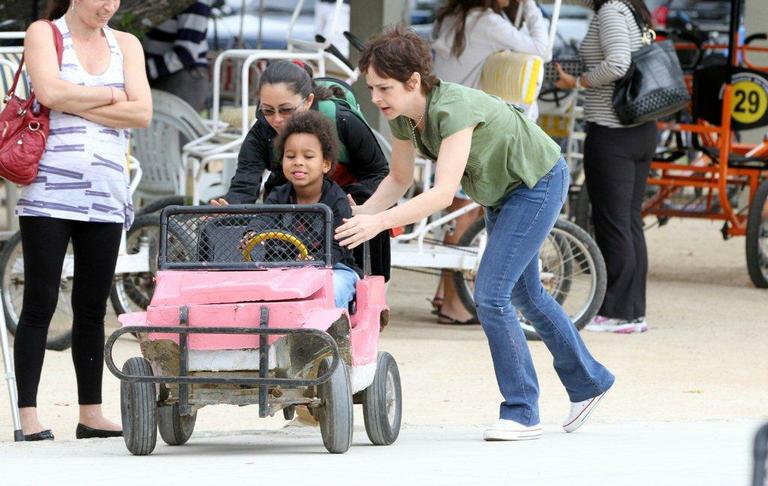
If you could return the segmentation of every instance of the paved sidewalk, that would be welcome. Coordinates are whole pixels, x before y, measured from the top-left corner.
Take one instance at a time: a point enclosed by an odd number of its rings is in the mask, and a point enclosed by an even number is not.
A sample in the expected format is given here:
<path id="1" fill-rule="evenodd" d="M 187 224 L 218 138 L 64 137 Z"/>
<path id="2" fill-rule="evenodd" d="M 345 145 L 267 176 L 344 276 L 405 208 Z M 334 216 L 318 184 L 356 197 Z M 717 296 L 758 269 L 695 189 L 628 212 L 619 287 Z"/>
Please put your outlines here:
<path id="1" fill-rule="evenodd" d="M 558 424 L 568 411 L 568 398 L 552 367 L 552 358 L 542 342 L 529 343 L 541 386 L 540 407 L 546 435 L 540 440 L 523 443 L 483 443 L 481 425 L 495 422 L 500 398 L 485 337 L 479 326 L 445 326 L 436 324 L 425 299 L 434 293 L 435 278 L 396 270 L 389 294 L 393 320 L 383 333 L 381 347 L 397 358 L 403 383 L 404 429 L 396 445 L 387 448 L 369 447 L 358 410 L 355 446 L 344 456 L 327 455 L 317 429 L 283 429 L 283 418 L 259 419 L 257 407 L 214 407 L 201 409 L 195 433 L 189 445 L 172 449 L 159 442 L 152 457 L 130 457 L 121 439 L 101 441 L 74 441 L 78 402 L 70 352 L 47 352 L 39 396 L 41 421 L 57 435 L 55 443 L 13 443 L 5 383 L 0 383 L 0 486 L 78 484 L 268 484 L 266 478 L 284 484 L 395 485 L 617 485 L 745 485 L 749 483 L 752 438 L 759 425 L 768 419 L 768 293 L 750 285 L 744 266 L 743 240 L 721 241 L 716 227 L 708 222 L 672 221 L 662 229 L 648 232 L 651 263 L 648 292 L 650 332 L 637 335 L 582 334 L 592 353 L 618 376 L 616 384 L 585 427 L 574 434 L 564 434 Z M 108 371 L 104 374 L 104 407 L 108 417 L 119 420 L 119 383 Z M 139 352 L 136 341 L 128 337 L 118 341 L 114 354 L 118 366 Z"/>
<path id="2" fill-rule="evenodd" d="M 196 434 L 186 446 L 170 447 L 160 441 L 151 457 L 134 457 L 128 453 L 121 439 L 73 441 L 16 445 L 0 442 L 0 468 L 3 485 L 204 484 L 268 484 L 275 481 L 290 485 L 294 478 L 308 484 L 489 485 L 493 484 L 600 485 L 747 485 L 750 477 L 750 443 L 759 423 L 750 421 L 711 422 L 602 424 L 588 424 L 574 434 L 566 434 L 555 424 L 545 424 L 545 434 L 539 441 L 483 443 L 480 428 L 452 426 L 444 427 L 413 426 L 404 428 L 396 444 L 389 447 L 374 447 L 369 444 L 363 427 L 356 427 L 354 446 L 344 456 L 325 453 L 318 429 L 307 427 L 278 430 Z"/>

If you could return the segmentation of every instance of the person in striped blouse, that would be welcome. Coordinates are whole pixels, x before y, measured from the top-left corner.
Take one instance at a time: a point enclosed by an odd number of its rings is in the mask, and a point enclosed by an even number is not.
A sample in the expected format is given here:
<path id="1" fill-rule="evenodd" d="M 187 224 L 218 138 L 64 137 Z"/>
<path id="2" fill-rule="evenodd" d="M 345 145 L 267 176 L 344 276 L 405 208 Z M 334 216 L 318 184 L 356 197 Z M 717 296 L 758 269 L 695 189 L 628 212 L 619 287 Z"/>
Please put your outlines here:
<path id="1" fill-rule="evenodd" d="M 656 144 L 656 123 L 652 121 L 636 125 L 622 125 L 613 110 L 612 98 L 616 82 L 625 76 L 630 67 L 632 53 L 643 46 L 642 32 L 631 9 L 638 13 L 646 25 L 650 25 L 651 19 L 650 13 L 642 0 L 579 0 L 596 11 L 580 48 L 580 54 L 586 71 L 579 77 L 571 76 L 558 67 L 560 77 L 558 87 L 566 89 L 585 89 L 584 116 L 588 124 L 584 150 L 584 165 L 586 186 L 591 200 L 596 241 L 605 259 L 608 273 L 608 285 L 604 301 L 597 317 L 584 329 L 600 332 L 632 333 L 647 331 L 646 314 L 646 282 L 648 261 L 641 214 L 641 208 L 646 188 L 646 181 Z"/>
<path id="2" fill-rule="evenodd" d="M 207 28 L 213 0 L 198 0 L 185 10 L 146 33 L 143 44 L 146 56 L 147 72 L 151 87 L 175 94 L 186 101 L 198 111 L 202 110 L 206 107 L 209 92 Z"/>

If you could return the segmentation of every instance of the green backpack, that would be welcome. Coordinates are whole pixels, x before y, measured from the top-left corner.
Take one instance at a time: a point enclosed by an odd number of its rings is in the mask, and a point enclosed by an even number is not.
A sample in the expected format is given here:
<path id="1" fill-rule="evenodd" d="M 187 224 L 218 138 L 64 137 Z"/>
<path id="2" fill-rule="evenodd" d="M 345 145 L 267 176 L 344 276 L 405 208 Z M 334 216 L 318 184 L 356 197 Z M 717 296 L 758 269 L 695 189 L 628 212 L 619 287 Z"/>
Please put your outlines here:
<path id="1" fill-rule="evenodd" d="M 317 102 L 318 111 L 330 120 L 336 132 L 337 140 L 340 140 L 337 124 L 337 105 L 341 104 L 353 113 L 367 126 L 369 126 L 362 113 L 359 104 L 351 87 L 345 82 L 338 79 L 327 77 L 314 78 L 315 85 L 334 90 L 334 96 L 329 99 Z M 339 143 L 339 163 L 349 163 L 349 157 L 345 146 Z M 343 92 L 344 96 L 340 97 L 338 91 Z"/>

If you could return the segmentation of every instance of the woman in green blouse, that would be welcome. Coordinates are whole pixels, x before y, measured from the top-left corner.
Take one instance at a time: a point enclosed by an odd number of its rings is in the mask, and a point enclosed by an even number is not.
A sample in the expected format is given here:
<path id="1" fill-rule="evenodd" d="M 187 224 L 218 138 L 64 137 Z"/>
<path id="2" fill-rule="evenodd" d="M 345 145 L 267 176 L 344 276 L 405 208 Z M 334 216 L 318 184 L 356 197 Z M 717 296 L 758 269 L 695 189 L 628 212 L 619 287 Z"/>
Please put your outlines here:
<path id="1" fill-rule="evenodd" d="M 532 440 L 542 435 L 538 409 L 538 384 L 529 351 L 517 317 L 518 309 L 529 319 L 553 355 L 556 370 L 571 399 L 571 410 L 563 426 L 568 433 L 581 426 L 613 382 L 614 376 L 591 356 L 567 315 L 541 285 L 538 266 L 538 250 L 552 228 L 568 193 L 569 173 L 558 146 L 519 110 L 478 90 L 440 81 L 433 74 L 429 45 L 410 30 L 395 26 L 369 41 L 359 60 L 374 102 L 389 121 L 394 138 L 390 172 L 367 203 L 352 208 L 354 216 L 336 230 L 336 237 L 344 246 L 355 247 L 386 229 L 413 223 L 449 205 L 460 183 L 471 198 L 484 206 L 488 241 L 478 272 L 474 295 L 480 321 L 488 339 L 499 387 L 504 399 L 500 408 L 500 420 L 483 434 L 486 440 Z M 412 183 L 415 149 L 436 162 L 435 186 L 405 203 L 393 207 Z"/>

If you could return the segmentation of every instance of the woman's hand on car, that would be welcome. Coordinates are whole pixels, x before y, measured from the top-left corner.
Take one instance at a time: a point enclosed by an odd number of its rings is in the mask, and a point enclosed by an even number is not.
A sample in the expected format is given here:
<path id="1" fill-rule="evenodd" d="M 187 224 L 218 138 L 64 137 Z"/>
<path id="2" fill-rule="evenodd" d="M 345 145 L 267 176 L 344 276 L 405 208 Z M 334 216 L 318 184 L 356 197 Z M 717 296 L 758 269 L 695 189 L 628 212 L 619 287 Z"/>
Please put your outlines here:
<path id="1" fill-rule="evenodd" d="M 230 204 L 223 198 L 214 199 L 216 198 L 209 200 L 210 205 L 215 206 L 227 206 Z"/>

